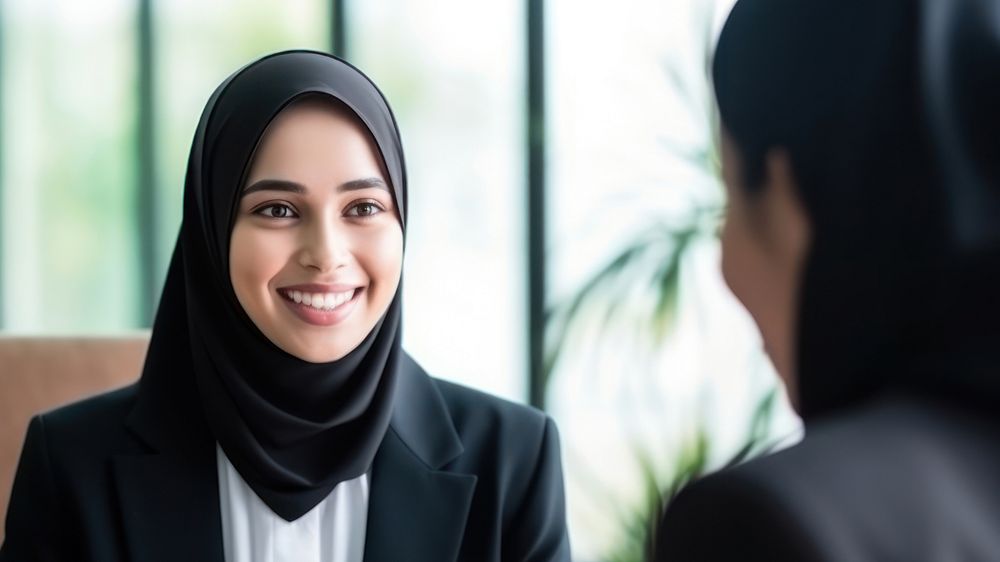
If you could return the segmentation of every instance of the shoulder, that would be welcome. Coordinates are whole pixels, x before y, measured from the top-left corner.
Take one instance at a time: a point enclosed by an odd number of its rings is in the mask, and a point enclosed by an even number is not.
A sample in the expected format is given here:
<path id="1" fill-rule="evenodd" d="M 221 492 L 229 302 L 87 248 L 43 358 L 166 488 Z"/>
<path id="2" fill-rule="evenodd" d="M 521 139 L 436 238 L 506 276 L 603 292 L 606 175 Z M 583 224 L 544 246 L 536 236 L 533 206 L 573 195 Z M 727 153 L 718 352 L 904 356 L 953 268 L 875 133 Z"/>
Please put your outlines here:
<path id="1" fill-rule="evenodd" d="M 393 424 L 406 441 L 426 450 L 449 450 L 443 455 L 450 459 L 447 470 L 479 475 L 480 479 L 529 479 L 536 475 L 540 466 L 559 465 L 559 441 L 554 422 L 540 410 L 455 383 L 430 376 L 413 358 L 407 355 L 404 360 Z"/>
<path id="2" fill-rule="evenodd" d="M 98 457 L 101 450 L 115 447 L 127 439 L 125 420 L 135 401 L 136 393 L 135 384 L 75 402 L 35 416 L 29 425 L 28 438 L 42 440 L 54 458 L 91 457 Z"/>
<path id="3" fill-rule="evenodd" d="M 766 552 L 774 560 L 908 559 L 948 542 L 958 549 L 970 547 L 953 542 L 968 530 L 952 529 L 946 519 L 959 514 L 999 524 L 1000 505 L 982 509 L 984 503 L 976 499 L 988 481 L 989 466 L 998 467 L 997 446 L 988 445 L 993 452 L 975 458 L 985 441 L 975 437 L 977 422 L 963 419 L 931 405 L 903 400 L 879 402 L 809 427 L 805 438 L 793 447 L 708 476 L 686 487 L 668 507 L 658 534 L 658 552 L 695 547 L 697 537 L 699 522 L 711 521 L 716 531 L 736 538 L 716 548 L 735 548 L 738 543 L 752 552 Z M 947 503 L 953 502 L 958 511 L 945 515 L 940 490 L 949 489 Z"/>
<path id="4" fill-rule="evenodd" d="M 38 415 L 49 430 L 76 436 L 92 433 L 99 428 L 104 429 L 122 424 L 134 403 L 137 393 L 137 383 L 128 386 L 83 399 Z"/>
<path id="5" fill-rule="evenodd" d="M 513 560 L 570 560 L 570 550 L 566 528 L 565 503 L 559 437 L 554 421 L 542 411 L 454 383 L 431 378 L 462 445 L 462 452 L 444 470 L 476 475 L 477 481 L 473 510 L 476 523 L 469 523 L 481 533 L 474 542 L 481 544 L 501 544 L 500 549 Z"/>
<path id="6" fill-rule="evenodd" d="M 465 450 L 461 462 L 482 464 L 475 471 L 482 473 L 484 468 L 514 466 L 522 472 L 547 462 L 559 462 L 559 437 L 554 421 L 546 414 L 533 407 L 517 403 L 451 382 L 432 378 L 433 383 L 439 392 L 448 411 L 457 434 Z"/>
<path id="7" fill-rule="evenodd" d="M 7 511 L 7 542 L 3 545 L 0 559 L 9 554 L 10 559 L 70 559 L 69 551 L 79 552 L 82 548 L 80 529 L 87 528 L 106 515 L 110 516 L 113 503 L 109 501 L 112 485 L 108 462 L 113 455 L 138 446 L 127 437 L 124 421 L 134 399 L 135 391 L 133 386 L 92 397 L 33 417 L 30 421 L 14 479 Z"/>
<path id="8" fill-rule="evenodd" d="M 872 402 L 853 411 L 812 424 L 808 427 L 805 438 L 797 445 L 738 467 L 733 475 L 795 501 L 799 509 L 826 510 L 831 518 L 835 511 L 844 517 L 857 518 L 876 511 L 887 511 L 932 500 L 929 495 L 944 481 L 957 480 L 972 482 L 1000 466 L 1000 450 L 994 442 L 998 427 L 994 422 L 933 401 L 904 398 L 888 398 Z"/>
<path id="9" fill-rule="evenodd" d="M 781 502 L 781 495 L 774 496 L 769 488 L 754 479 L 753 475 L 738 467 L 704 477 L 686 486 L 669 504 L 659 523 L 653 546 L 656 562 L 704 560 L 708 561 L 746 559 L 750 560 L 797 561 L 830 560 L 821 556 L 816 542 L 793 509 Z"/>
<path id="10" fill-rule="evenodd" d="M 462 385 L 431 377 L 434 385 L 442 397 L 456 428 L 461 436 L 470 437 L 487 437 L 505 440 L 515 436 L 519 439 L 529 439 L 533 436 L 540 439 L 552 421 L 546 414 L 533 407 L 517 403 Z"/>
<path id="11" fill-rule="evenodd" d="M 422 450 L 435 451 L 431 456 L 457 458 L 458 464 L 451 467 L 458 470 L 480 468 L 464 465 L 480 459 L 486 462 L 482 467 L 509 460 L 524 463 L 527 456 L 538 454 L 546 441 L 553 441 L 555 437 L 554 423 L 541 411 L 463 385 L 433 377 L 411 356 L 403 354 L 392 425 L 404 440 Z"/>
<path id="12" fill-rule="evenodd" d="M 687 485 L 669 503 L 660 523 L 655 543 L 656 560 L 722 560 L 749 554 L 751 558 L 780 561 L 811 560 L 863 559 L 835 555 L 829 551 L 834 546 L 844 546 L 835 541 L 830 545 L 822 534 L 837 534 L 839 500 L 829 501 L 833 490 L 840 488 L 845 475 L 841 466 L 847 459 L 842 445 L 857 446 L 862 435 L 856 433 L 853 420 L 809 432 L 803 440 L 790 448 L 707 475 Z"/>
<path id="13" fill-rule="evenodd" d="M 107 421 L 122 421 L 135 401 L 138 384 L 136 383 L 118 389 L 109 391 L 76 401 L 41 414 L 48 423 L 63 424 L 71 424 Z"/>

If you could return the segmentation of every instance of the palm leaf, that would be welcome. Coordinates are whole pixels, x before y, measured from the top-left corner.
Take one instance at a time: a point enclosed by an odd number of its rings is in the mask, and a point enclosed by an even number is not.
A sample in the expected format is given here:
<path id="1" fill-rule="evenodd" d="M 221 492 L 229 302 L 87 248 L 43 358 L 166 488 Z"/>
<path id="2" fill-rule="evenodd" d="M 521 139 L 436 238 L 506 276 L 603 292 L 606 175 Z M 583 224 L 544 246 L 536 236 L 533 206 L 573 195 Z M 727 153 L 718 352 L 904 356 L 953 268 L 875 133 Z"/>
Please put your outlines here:
<path id="1" fill-rule="evenodd" d="M 713 471 L 732 467 L 772 450 L 778 441 L 770 438 L 768 432 L 777 404 L 778 389 L 772 389 L 759 400 L 752 416 L 747 440 L 741 448 L 718 467 L 713 467 L 709 462 L 710 440 L 704 430 L 697 431 L 693 439 L 686 444 L 674 459 L 672 468 L 667 471 L 658 471 L 650 453 L 642 449 L 636 449 L 635 454 L 639 467 L 639 475 L 643 484 L 643 498 L 636 507 L 619 515 L 621 533 L 620 540 L 613 551 L 607 554 L 606 559 L 612 562 L 641 562 L 652 559 L 656 526 L 670 503 L 687 484 Z"/>

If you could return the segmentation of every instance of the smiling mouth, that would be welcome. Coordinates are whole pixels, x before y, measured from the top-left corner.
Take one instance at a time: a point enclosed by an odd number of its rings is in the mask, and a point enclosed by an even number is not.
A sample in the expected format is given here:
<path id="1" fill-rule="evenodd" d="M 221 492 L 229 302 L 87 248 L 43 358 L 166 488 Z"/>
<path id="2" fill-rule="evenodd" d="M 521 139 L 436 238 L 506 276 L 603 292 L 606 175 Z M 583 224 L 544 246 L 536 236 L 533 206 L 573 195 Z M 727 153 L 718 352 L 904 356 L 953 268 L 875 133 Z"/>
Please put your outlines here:
<path id="1" fill-rule="evenodd" d="M 341 292 L 316 293 L 293 290 L 280 289 L 278 292 L 283 298 L 291 302 L 302 306 L 311 308 L 317 311 L 326 312 L 334 311 L 346 303 L 350 302 L 361 289 L 355 288 L 350 290 Z"/>

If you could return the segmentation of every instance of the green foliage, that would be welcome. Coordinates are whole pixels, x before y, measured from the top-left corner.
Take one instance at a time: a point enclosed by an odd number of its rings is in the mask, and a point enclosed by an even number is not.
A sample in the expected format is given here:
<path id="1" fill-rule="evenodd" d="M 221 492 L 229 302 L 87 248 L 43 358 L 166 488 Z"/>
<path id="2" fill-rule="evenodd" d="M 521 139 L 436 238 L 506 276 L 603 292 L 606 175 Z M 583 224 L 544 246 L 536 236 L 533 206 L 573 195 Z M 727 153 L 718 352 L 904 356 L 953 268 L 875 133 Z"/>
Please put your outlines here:
<path id="1" fill-rule="evenodd" d="M 679 292 L 681 261 L 687 249 L 702 231 L 700 218 L 708 212 L 699 210 L 688 224 L 678 227 L 661 224 L 651 227 L 615 256 L 584 284 L 565 306 L 549 311 L 546 325 L 552 338 L 546 352 L 544 371 L 546 384 L 560 356 L 566 352 L 574 326 L 583 322 L 588 318 L 599 318 L 599 326 L 609 329 L 627 320 L 625 306 L 627 300 L 620 297 L 622 286 L 650 287 L 655 294 L 655 305 L 648 316 L 637 319 L 641 326 L 648 326 L 651 336 L 657 341 L 664 339 L 673 327 Z"/>
<path id="2" fill-rule="evenodd" d="M 646 333 L 657 343 L 668 337 L 674 325 L 680 288 L 681 266 L 684 256 L 697 239 L 715 234 L 722 212 L 721 204 L 705 206 L 693 202 L 687 213 L 679 221 L 665 221 L 651 225 L 597 270 L 567 302 L 550 308 L 547 312 L 546 324 L 548 340 L 543 368 L 543 388 L 547 388 L 559 358 L 567 352 L 574 329 L 596 320 L 605 330 L 614 329 L 624 321 L 627 301 L 620 296 L 634 288 L 650 287 L 656 303 L 647 317 L 638 318 L 640 332 Z M 681 139 L 665 136 L 661 138 L 664 159 L 670 159 L 700 173 L 710 185 L 719 185 L 720 170 L 718 148 L 718 117 L 709 79 L 710 56 L 714 39 L 712 31 L 715 2 L 698 2 L 696 20 L 700 26 L 692 53 L 702 62 L 693 73 L 683 57 L 669 58 L 663 65 L 664 78 L 676 98 L 689 115 L 703 116 L 703 134 Z"/>
<path id="3" fill-rule="evenodd" d="M 600 267 L 567 301 L 547 311 L 548 345 L 544 366 L 546 385 L 563 356 L 594 345 L 582 346 L 574 337 L 589 328 L 597 327 L 594 344 L 623 328 L 633 329 L 654 348 L 664 344 L 675 329 L 684 259 L 696 242 L 714 237 L 723 211 L 721 197 L 709 198 L 718 204 L 692 203 L 679 220 L 650 225 Z M 651 557 L 653 532 L 661 514 L 686 484 L 716 469 L 733 466 L 767 450 L 779 389 L 773 389 L 757 402 L 743 445 L 720 466 L 713 461 L 711 437 L 702 423 L 666 466 L 657 463 L 652 450 L 633 446 L 641 487 L 641 500 L 635 505 L 628 505 L 594 480 L 592 494 L 602 497 L 608 511 L 618 514 L 619 543 L 604 558 L 612 562 L 638 562 Z M 697 4 L 698 37 L 691 50 L 665 61 L 664 76 L 675 102 L 682 104 L 686 114 L 700 118 L 703 128 L 696 134 L 675 138 L 666 130 L 660 142 L 664 157 L 695 173 L 696 185 L 721 186 L 718 144 L 719 119 L 711 89 L 709 73 L 713 40 L 712 25 L 717 2 L 701 2 Z M 701 65 L 688 65 L 692 52 Z M 633 306 L 636 302 L 653 303 L 651 307 Z M 642 301 L 631 298 L 640 293 Z"/>
<path id="4" fill-rule="evenodd" d="M 636 450 L 642 487 L 642 500 L 638 506 L 619 515 L 621 538 L 615 549 L 605 557 L 610 562 L 643 562 L 651 559 L 655 548 L 654 540 L 656 527 L 660 518 L 671 502 L 687 484 L 711 472 L 735 466 L 772 449 L 775 443 L 769 441 L 769 430 L 777 403 L 778 389 L 772 389 L 757 403 L 752 417 L 748 434 L 743 446 L 718 468 L 710 464 L 710 441 L 705 431 L 699 430 L 690 441 L 685 444 L 674 458 L 672 467 L 667 471 L 658 470 L 650 454 L 640 449 Z"/>
<path id="5" fill-rule="evenodd" d="M 654 535 L 659 516 L 663 512 L 667 499 L 674 497 L 684 484 L 703 473 L 708 462 L 708 439 L 704 432 L 698 432 L 694 439 L 684 447 L 676 458 L 673 476 L 665 482 L 651 457 L 642 451 L 636 451 L 642 485 L 642 494 L 643 500 L 640 506 L 620 516 L 621 540 L 616 549 L 607 555 L 608 562 L 639 562 L 650 558 L 653 545 L 651 539 Z"/>

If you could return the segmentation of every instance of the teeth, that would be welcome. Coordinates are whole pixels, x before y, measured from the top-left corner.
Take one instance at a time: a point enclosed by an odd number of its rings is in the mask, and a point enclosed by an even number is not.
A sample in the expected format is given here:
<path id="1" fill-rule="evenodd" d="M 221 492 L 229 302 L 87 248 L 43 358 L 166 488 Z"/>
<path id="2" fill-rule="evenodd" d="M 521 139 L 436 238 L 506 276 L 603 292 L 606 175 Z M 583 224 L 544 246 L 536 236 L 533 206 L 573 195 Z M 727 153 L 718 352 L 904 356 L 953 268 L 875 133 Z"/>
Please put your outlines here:
<path id="1" fill-rule="evenodd" d="M 312 295 L 312 299 L 311 306 L 317 309 L 323 308 L 325 305 L 325 295 L 317 293 Z"/>
<path id="2" fill-rule="evenodd" d="M 300 303 L 318 310 L 331 310 L 338 307 L 352 298 L 355 292 L 353 289 L 349 291 L 338 293 L 305 293 L 298 291 L 290 291 L 286 292 L 287 296 L 296 303 Z"/>

